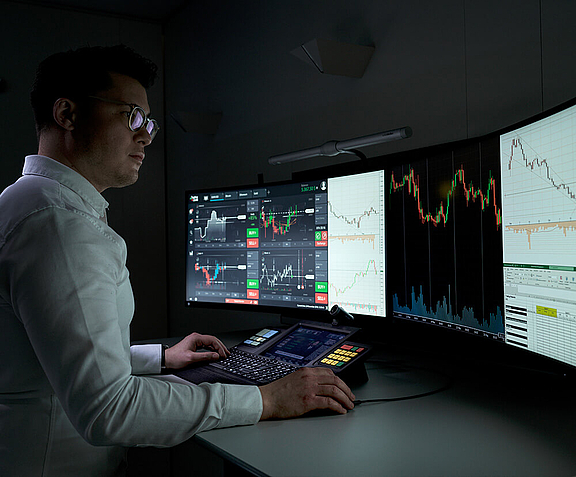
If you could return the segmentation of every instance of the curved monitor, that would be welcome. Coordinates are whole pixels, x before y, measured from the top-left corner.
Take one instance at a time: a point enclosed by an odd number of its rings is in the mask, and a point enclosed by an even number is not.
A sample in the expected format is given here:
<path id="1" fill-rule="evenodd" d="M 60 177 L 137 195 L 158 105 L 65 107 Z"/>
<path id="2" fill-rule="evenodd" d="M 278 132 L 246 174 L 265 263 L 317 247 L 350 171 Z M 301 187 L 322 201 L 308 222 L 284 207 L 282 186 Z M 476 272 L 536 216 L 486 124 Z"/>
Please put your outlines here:
<path id="1" fill-rule="evenodd" d="M 391 278 L 393 269 L 395 279 L 390 278 L 390 291 L 394 317 L 425 323 L 478 335 L 497 341 L 504 341 L 501 222 L 500 171 L 497 136 L 451 145 L 412 156 L 410 162 L 403 162 L 390 168 L 388 188 L 388 243 L 390 252 L 388 262 Z"/>
<path id="2" fill-rule="evenodd" d="M 532 352 L 576 367 L 576 130 L 576 100 L 511 127 L 482 137 L 385 156 L 385 170 L 379 169 L 384 161 L 358 161 L 319 170 L 299 172 L 296 180 L 280 184 L 187 192 L 187 246 L 186 303 L 215 303 L 222 306 L 238 305 L 279 310 L 327 310 L 336 304 L 354 315 L 396 318 L 464 332 Z"/>
<path id="3" fill-rule="evenodd" d="M 335 303 L 352 313 L 358 312 L 375 316 L 386 316 L 384 171 L 380 170 L 359 174 L 258 186 L 201 191 L 187 191 L 187 246 L 186 303 L 209 303 L 317 310 L 329 310 Z"/>
<path id="4" fill-rule="evenodd" d="M 388 171 L 388 245 L 389 287 L 394 317 L 468 332 L 521 348 L 572 366 L 576 365 L 576 107 L 572 101 L 514 126 L 480 138 L 404 155 Z"/>
<path id="5" fill-rule="evenodd" d="M 502 222 L 505 324 L 505 338 L 507 343 L 576 366 L 576 104 L 508 131 L 500 135 L 502 210 Z"/>

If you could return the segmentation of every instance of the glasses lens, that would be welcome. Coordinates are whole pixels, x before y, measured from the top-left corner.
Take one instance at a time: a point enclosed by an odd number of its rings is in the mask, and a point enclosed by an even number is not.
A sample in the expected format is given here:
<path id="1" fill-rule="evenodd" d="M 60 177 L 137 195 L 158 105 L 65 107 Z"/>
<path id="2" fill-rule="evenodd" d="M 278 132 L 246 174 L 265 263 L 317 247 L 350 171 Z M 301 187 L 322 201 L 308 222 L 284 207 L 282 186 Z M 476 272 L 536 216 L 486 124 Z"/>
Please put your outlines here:
<path id="1" fill-rule="evenodd" d="M 133 131 L 137 131 L 138 130 L 144 125 L 145 119 L 145 114 L 144 112 L 141 108 L 137 107 L 135 107 L 130 117 L 130 127 Z"/>
<path id="2" fill-rule="evenodd" d="M 148 124 L 146 125 L 146 129 L 150 135 L 151 139 L 153 139 L 158 131 L 159 130 L 159 126 L 156 121 L 152 119 L 153 120 L 149 120 Z"/>

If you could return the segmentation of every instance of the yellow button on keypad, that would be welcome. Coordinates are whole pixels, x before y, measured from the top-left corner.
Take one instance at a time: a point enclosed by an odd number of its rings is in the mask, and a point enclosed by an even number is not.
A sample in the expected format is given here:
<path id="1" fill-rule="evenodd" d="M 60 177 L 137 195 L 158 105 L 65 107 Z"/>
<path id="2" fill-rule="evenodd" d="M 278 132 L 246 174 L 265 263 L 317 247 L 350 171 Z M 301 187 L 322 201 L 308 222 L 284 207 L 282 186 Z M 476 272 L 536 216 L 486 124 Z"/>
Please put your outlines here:
<path id="1" fill-rule="evenodd" d="M 321 360 L 321 363 L 330 366 L 339 367 L 343 367 L 349 362 L 365 350 L 364 347 L 349 345 L 341 345 L 338 349 L 334 350 L 327 356 Z"/>

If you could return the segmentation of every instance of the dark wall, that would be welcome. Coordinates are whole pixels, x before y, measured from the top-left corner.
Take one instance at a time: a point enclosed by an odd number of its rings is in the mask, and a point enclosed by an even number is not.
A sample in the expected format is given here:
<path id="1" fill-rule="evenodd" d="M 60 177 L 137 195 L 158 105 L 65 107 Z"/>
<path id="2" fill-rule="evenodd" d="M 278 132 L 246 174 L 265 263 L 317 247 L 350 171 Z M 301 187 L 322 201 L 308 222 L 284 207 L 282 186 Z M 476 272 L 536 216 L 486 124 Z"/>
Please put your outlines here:
<path id="1" fill-rule="evenodd" d="M 38 62 L 53 53 L 88 45 L 111 45 L 124 42 L 160 65 L 160 80 L 149 92 L 149 103 L 155 116 L 163 118 L 162 34 L 160 25 L 114 17 L 82 13 L 73 11 L 0 1 L 0 77 L 4 79 L 6 87 L 0 94 L 0 141 L 2 152 L 0 171 L 0 191 L 20 177 L 25 155 L 37 153 L 37 145 L 32 112 L 29 103 L 29 94 Z M 155 141 L 147 150 L 147 155 L 137 184 L 125 189 L 109 190 L 103 193 L 110 204 L 109 215 L 110 224 L 128 243 L 128 259 L 137 305 L 132 331 L 133 339 L 141 339 L 167 335 L 166 295 L 164 145 L 164 137 L 161 131 Z"/>
<path id="2" fill-rule="evenodd" d="M 149 150 L 138 184 L 125 189 L 107 191 L 111 224 L 126 239 L 129 249 L 129 264 L 138 306 L 132 336 L 143 339 L 166 335 L 168 309 L 170 334 L 183 334 L 195 329 L 209 332 L 260 325 L 254 315 L 208 311 L 199 313 L 184 308 L 184 190 L 255 182 L 259 172 L 267 181 L 288 179 L 293 171 L 327 165 L 326 158 L 283 166 L 268 166 L 268 156 L 403 126 L 412 126 L 415 135 L 408 140 L 367 148 L 363 151 L 370 157 L 478 136 L 549 108 L 576 95 L 573 21 L 576 5 L 571 0 L 483 1 L 463 0 L 382 2 L 378 0 L 257 1 L 251 2 L 192 2 L 164 25 L 37 6 L 0 0 L 0 74 L 8 87 L 0 96 L 0 138 L 4 158 L 0 170 L 0 190 L 20 176 L 24 155 L 36 152 L 36 140 L 27 96 L 37 62 L 53 52 L 88 44 L 127 43 L 165 67 L 165 116 L 159 136 Z M 375 53 L 362 79 L 322 74 L 289 53 L 314 37 L 375 46 Z M 180 113 L 222 112 L 222 120 L 215 135 L 183 131 L 171 117 Z M 164 114 L 163 78 L 148 94 L 155 117 Z M 276 317 L 263 316 L 261 324 Z"/>
<path id="3" fill-rule="evenodd" d="M 166 128 L 168 167 L 167 179 L 170 333 L 179 335 L 194 328 L 212 332 L 255 324 L 251 317 L 213 311 L 195 312 L 184 308 L 184 189 L 254 183 L 261 172 L 266 180 L 287 180 L 292 172 L 325 165 L 330 161 L 321 158 L 286 166 L 269 166 L 268 156 L 319 145 L 327 141 L 352 138 L 407 125 L 413 127 L 413 138 L 364 149 L 368 158 L 478 136 L 513 123 L 576 96 L 576 60 L 571 51 L 576 39 L 572 23 L 576 13 L 576 4 L 568 0 L 540 0 L 484 1 L 464 0 L 383 2 L 379 0 L 348 0 L 273 1 L 193 3 L 165 25 L 166 45 Z M 362 79 L 322 74 L 289 53 L 315 37 L 375 46 L 374 55 Z M 222 112 L 222 121 L 215 135 L 183 131 L 170 116 L 183 113 Z"/>

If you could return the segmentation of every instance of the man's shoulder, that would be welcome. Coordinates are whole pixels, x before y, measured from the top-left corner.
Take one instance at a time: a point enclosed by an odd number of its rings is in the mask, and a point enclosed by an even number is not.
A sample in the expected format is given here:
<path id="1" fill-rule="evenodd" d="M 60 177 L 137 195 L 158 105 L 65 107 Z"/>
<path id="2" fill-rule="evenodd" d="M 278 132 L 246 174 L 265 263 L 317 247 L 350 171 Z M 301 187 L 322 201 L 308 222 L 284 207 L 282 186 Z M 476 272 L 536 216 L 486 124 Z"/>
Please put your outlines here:
<path id="1" fill-rule="evenodd" d="M 65 207 L 64 202 L 62 199 L 60 184 L 56 181 L 46 177 L 29 175 L 31 176 L 23 176 L 10 186 L 5 189 L 0 196 L 0 208 L 3 216 L 18 215 L 22 214 L 26 215 L 36 210 L 40 210 L 47 207 Z"/>
<path id="2" fill-rule="evenodd" d="M 68 235 L 74 235 L 73 228 L 78 233 L 94 233 L 93 239 L 97 236 L 105 237 L 107 241 L 111 241 L 121 248 L 124 248 L 123 241 L 116 233 L 97 218 L 81 197 L 57 181 L 48 177 L 32 175 L 26 175 L 4 190 L 0 196 L 0 247 L 16 231 L 26 224 L 36 228 L 46 226 L 56 226 L 65 228 Z"/>
<path id="3" fill-rule="evenodd" d="M 19 179 L 0 194 L 0 236 L 7 236 L 12 230 L 29 217 L 44 211 L 51 211 L 55 213 L 74 210 L 81 211 L 85 208 L 84 204 L 79 200 L 57 181 L 46 177 L 34 175 L 26 175 Z"/>
<path id="4" fill-rule="evenodd" d="M 59 185 L 57 182 L 44 177 L 36 176 L 23 176 L 13 184 L 4 190 L 0 196 L 0 237 L 6 237 L 24 220 L 31 215 L 42 210 L 53 208 L 61 208 L 63 205 L 59 190 Z"/>

